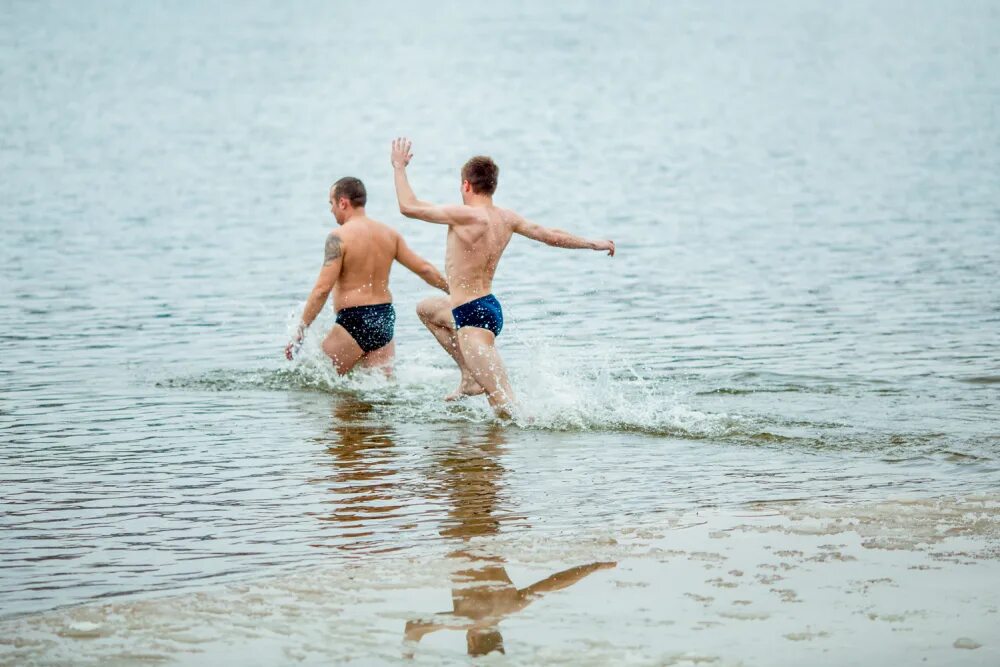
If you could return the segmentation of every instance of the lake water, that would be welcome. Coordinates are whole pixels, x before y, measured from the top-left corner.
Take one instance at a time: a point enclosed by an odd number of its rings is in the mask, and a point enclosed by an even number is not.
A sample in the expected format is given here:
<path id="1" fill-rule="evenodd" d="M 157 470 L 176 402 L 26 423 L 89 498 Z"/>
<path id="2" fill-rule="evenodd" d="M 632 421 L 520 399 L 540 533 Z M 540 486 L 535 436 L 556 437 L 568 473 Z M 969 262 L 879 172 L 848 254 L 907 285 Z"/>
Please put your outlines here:
<path id="1" fill-rule="evenodd" d="M 502 644 L 513 661 L 680 664 L 698 659 L 747 664 L 927 656 L 948 663 L 997 664 L 1000 525 L 1000 7 L 996 3 L 776 2 L 762 3 L 321 3 L 17 3 L 0 9 L 0 160 L 0 429 L 0 662 L 18 664 L 171 660 L 206 665 L 242 645 L 241 663 L 454 660 Z M 321 263 L 323 240 L 334 224 L 326 202 L 328 184 L 344 174 L 362 177 L 369 190 L 369 214 L 400 229 L 417 251 L 443 266 L 444 228 L 403 219 L 395 209 L 388 144 L 404 133 L 415 141 L 410 180 L 421 199 L 458 202 L 459 167 L 472 154 L 489 153 L 502 167 L 497 201 L 543 224 L 617 242 L 616 258 L 514 240 L 494 282 L 509 321 L 499 344 L 531 424 L 493 425 L 483 399 L 444 404 L 458 374 L 413 313 L 430 288 L 400 268 L 393 273 L 399 359 L 396 379 L 336 378 L 310 338 L 304 358 L 290 365 L 281 353 Z M 837 546 L 862 568 L 843 582 L 891 580 L 914 596 L 908 614 L 854 605 L 838 626 L 820 591 L 835 569 L 813 570 L 762 616 L 722 614 L 703 599 L 719 578 L 664 592 L 703 553 L 762 565 L 764 556 L 704 548 L 717 536 L 763 516 L 779 523 L 742 531 L 747 545 L 773 532 L 808 561 L 810 536 L 780 522 L 856 526 Z M 437 611 L 509 605 L 510 580 L 553 589 L 501 622 L 406 639 Z M 941 604 L 972 623 L 969 651 L 946 620 L 925 613 L 942 589 L 962 592 Z M 733 609 L 759 609 L 769 594 L 766 582 Z M 765 647 L 772 636 L 785 647 L 780 660 Z M 190 611 L 209 600 L 211 621 Z"/>

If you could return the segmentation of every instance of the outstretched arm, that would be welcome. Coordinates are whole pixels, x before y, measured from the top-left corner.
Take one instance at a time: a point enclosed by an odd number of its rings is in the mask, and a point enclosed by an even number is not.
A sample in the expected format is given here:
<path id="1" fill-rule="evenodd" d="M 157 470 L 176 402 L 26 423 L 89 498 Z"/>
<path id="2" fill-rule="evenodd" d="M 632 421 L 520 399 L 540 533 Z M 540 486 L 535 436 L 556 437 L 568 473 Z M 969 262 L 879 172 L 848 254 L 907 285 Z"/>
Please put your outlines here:
<path id="1" fill-rule="evenodd" d="M 408 269 L 420 277 L 430 285 L 449 293 L 447 281 L 434 265 L 414 252 L 408 245 L 402 235 L 398 235 L 397 242 L 396 259 Z"/>
<path id="2" fill-rule="evenodd" d="M 472 216 L 469 207 L 458 205 L 436 205 L 417 199 L 408 181 L 406 167 L 412 158 L 411 148 L 413 143 L 404 138 L 398 138 L 392 142 L 391 160 L 394 171 L 394 182 L 400 211 L 404 216 L 441 224 L 460 224 L 469 220 Z"/>
<path id="3" fill-rule="evenodd" d="M 295 337 L 286 347 L 285 352 L 286 358 L 292 359 L 303 339 L 305 330 L 309 327 L 321 311 L 341 272 L 343 250 L 342 241 L 337 232 L 331 232 L 326 239 L 324 254 L 324 262 L 316 282 L 307 300 L 303 313 L 302 319 Z"/>
<path id="4" fill-rule="evenodd" d="M 514 231 L 530 239 L 538 241 L 554 247 L 577 249 L 586 249 L 607 251 L 610 256 L 615 256 L 615 243 L 610 240 L 589 240 L 558 229 L 547 228 L 518 216 L 514 226 Z"/>

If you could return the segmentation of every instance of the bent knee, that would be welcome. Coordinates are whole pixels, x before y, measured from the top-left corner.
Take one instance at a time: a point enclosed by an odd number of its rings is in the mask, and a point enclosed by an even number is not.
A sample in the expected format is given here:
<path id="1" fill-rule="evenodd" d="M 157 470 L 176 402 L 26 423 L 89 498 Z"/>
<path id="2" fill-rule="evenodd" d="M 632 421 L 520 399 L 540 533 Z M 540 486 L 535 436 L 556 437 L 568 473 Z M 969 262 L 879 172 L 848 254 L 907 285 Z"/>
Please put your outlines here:
<path id="1" fill-rule="evenodd" d="M 436 297 L 429 297 L 419 302 L 416 308 L 417 315 L 423 321 L 438 324 L 446 324 L 450 323 L 450 304 L 447 299 Z"/>
<path id="2" fill-rule="evenodd" d="M 425 321 L 431 317 L 434 311 L 433 305 L 434 299 L 430 298 L 426 298 L 418 303 L 416 307 L 416 313 L 420 319 Z"/>

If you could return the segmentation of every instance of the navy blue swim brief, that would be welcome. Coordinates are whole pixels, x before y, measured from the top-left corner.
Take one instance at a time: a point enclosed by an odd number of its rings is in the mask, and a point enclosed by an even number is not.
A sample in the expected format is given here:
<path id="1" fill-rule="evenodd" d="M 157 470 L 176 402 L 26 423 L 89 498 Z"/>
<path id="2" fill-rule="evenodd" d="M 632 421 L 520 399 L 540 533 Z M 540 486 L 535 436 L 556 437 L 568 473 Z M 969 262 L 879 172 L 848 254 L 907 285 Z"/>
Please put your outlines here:
<path id="1" fill-rule="evenodd" d="M 452 312 L 457 329 L 467 326 L 482 328 L 493 332 L 495 336 L 499 335 L 503 327 L 503 314 L 501 304 L 493 294 L 489 294 L 454 308 Z"/>
<path id="2" fill-rule="evenodd" d="M 388 344 L 394 338 L 395 310 L 391 303 L 368 305 L 345 308 L 337 312 L 336 323 L 343 327 L 366 353 L 376 350 Z"/>

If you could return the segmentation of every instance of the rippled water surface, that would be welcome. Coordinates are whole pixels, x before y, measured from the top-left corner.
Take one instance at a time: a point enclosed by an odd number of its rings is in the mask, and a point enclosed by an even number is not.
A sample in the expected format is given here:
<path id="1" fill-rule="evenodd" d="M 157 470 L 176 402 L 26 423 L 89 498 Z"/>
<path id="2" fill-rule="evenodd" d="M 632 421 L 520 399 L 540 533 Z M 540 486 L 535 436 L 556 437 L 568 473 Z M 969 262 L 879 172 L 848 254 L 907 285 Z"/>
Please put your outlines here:
<path id="1" fill-rule="evenodd" d="M 401 3 L 208 6 L 186 3 L 17 3 L 5 8 L 0 35 L 0 160 L 0 428 L 0 613 L 6 619 L 122 596 L 129 601 L 327 567 L 384 566 L 397 558 L 446 563 L 477 540 L 561 541 L 667 525 L 669 516 L 790 502 L 851 506 L 900 498 L 988 497 L 1000 485 L 1000 13 L 995 3 L 638 3 L 614 10 L 596 3 L 448 3 L 425 11 Z M 422 199 L 458 201 L 458 168 L 471 153 L 490 153 L 502 167 L 497 200 L 544 224 L 617 241 L 618 257 L 512 242 L 494 284 L 509 320 L 499 344 L 531 423 L 498 427 L 480 399 L 449 406 L 439 400 L 458 378 L 412 311 L 428 288 L 401 269 L 393 275 L 399 357 L 396 378 L 334 378 L 311 338 L 304 360 L 288 364 L 280 353 L 321 261 L 323 239 L 334 223 L 326 208 L 327 186 L 347 173 L 367 182 L 370 214 L 402 230 L 416 250 L 443 266 L 444 229 L 401 218 L 394 208 L 388 141 L 405 133 L 416 142 L 410 179 Z M 489 555 L 471 579 L 493 577 Z"/>

